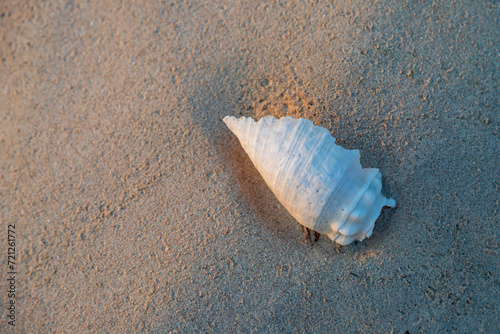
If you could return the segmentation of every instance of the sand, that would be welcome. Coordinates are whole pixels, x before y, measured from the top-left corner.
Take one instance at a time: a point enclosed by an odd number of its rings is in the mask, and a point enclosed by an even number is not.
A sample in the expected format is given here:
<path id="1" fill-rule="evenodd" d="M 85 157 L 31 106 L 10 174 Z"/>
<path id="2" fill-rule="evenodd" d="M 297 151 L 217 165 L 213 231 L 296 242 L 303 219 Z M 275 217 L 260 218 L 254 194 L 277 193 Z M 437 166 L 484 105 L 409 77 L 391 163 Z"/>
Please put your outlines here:
<path id="1" fill-rule="evenodd" d="M 499 181 L 499 5 L 494 1 L 242 1 L 176 1 L 121 3 L 114 1 L 7 1 L 0 3 L 0 224 L 2 239 L 1 332 L 36 333 L 168 333 L 498 333 L 500 304 L 498 224 Z M 340 248 L 324 236 L 315 244 L 303 243 L 300 226 L 279 204 L 221 118 L 227 115 L 261 118 L 266 115 L 302 117 L 328 129 L 344 148 L 361 150 L 363 167 L 379 167 L 383 175 L 384 194 L 397 200 L 397 209 L 384 209 L 369 240 Z M 16 225 L 16 297 L 8 298 L 7 237 L 8 224 Z M 9 325 L 6 309 L 13 298 L 16 304 L 15 328 Z"/>

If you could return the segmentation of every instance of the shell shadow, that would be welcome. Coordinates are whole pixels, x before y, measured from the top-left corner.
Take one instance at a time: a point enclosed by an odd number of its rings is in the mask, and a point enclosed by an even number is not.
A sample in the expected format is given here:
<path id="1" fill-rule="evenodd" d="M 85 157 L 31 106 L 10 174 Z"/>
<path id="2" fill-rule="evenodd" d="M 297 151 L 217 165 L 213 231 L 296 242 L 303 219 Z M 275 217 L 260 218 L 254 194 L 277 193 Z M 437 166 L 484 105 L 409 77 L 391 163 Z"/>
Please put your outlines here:
<path id="1" fill-rule="evenodd" d="M 241 201 L 237 201 L 248 210 L 248 213 L 254 216 L 258 225 L 265 226 L 266 230 L 272 235 L 276 235 L 281 239 L 296 239 L 299 243 L 302 236 L 299 224 L 286 210 L 277 199 L 265 182 L 242 147 L 237 138 L 227 129 L 227 134 L 221 137 L 222 141 L 217 144 L 221 153 L 221 157 L 228 167 L 233 181 L 234 179 L 234 191 L 241 194 Z"/>
<path id="2" fill-rule="evenodd" d="M 380 214 L 375 222 L 373 233 L 371 237 L 367 240 L 372 240 L 372 242 L 377 242 L 381 244 L 385 243 L 387 238 L 392 238 L 391 230 L 395 229 L 394 222 L 394 218 L 393 218 L 395 214 L 398 209 L 399 203 L 397 202 L 396 208 L 383 207 Z"/>
<path id="3" fill-rule="evenodd" d="M 289 214 L 274 195 L 265 182 L 242 147 L 235 135 L 230 131 L 222 120 L 227 115 L 233 115 L 237 117 L 243 114 L 248 117 L 256 118 L 255 110 L 244 107 L 237 97 L 245 95 L 245 87 L 249 86 L 247 79 L 240 77 L 238 72 L 229 67 L 220 70 L 207 73 L 199 87 L 193 90 L 193 95 L 186 98 L 186 102 L 190 104 L 187 109 L 191 110 L 190 122 L 196 129 L 197 140 L 207 143 L 206 147 L 213 159 L 213 164 L 201 165 L 195 168 L 212 168 L 226 174 L 224 178 L 228 189 L 227 194 L 229 202 L 237 203 L 239 214 L 245 217 L 247 221 L 255 220 L 251 225 L 255 225 L 258 234 L 266 234 L 265 238 L 276 238 L 282 241 L 293 240 L 300 244 L 302 235 L 299 223 Z"/>

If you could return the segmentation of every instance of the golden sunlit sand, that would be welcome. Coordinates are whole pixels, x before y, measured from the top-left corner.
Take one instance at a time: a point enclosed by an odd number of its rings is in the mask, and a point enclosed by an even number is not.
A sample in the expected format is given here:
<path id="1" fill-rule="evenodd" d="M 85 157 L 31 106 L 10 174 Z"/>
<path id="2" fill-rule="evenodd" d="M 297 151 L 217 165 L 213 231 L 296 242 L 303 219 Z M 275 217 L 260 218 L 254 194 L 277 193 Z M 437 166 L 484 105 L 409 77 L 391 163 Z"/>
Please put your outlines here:
<path id="1" fill-rule="evenodd" d="M 1 332 L 36 333 L 467 333 L 499 333 L 498 179 L 499 171 L 498 31 L 499 6 L 492 1 L 173 1 L 154 2 L 6 1 L 0 3 L 0 226 L 2 234 Z M 397 209 L 383 210 L 369 239 L 340 248 L 324 235 L 314 244 L 303 243 L 301 227 L 279 203 L 221 118 L 227 115 L 261 118 L 265 116 L 305 118 L 329 130 L 343 149 L 360 149 L 363 168 L 380 168 L 384 195 L 397 201 Z M 8 224 L 15 224 L 15 274 L 8 274 Z M 11 301 L 15 302 L 14 320 L 9 318 Z"/>

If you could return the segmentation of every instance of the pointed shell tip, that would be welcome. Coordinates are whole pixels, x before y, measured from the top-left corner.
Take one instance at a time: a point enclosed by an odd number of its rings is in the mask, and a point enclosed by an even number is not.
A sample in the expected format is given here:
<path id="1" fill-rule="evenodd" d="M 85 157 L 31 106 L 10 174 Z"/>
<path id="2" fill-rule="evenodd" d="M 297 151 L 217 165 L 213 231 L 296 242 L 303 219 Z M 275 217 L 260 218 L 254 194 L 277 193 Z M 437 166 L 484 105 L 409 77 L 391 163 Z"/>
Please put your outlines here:
<path id="1" fill-rule="evenodd" d="M 233 116 L 228 116 L 230 115 L 223 117 L 223 121 L 234 133 L 233 127 L 238 121 L 238 119 Z"/>

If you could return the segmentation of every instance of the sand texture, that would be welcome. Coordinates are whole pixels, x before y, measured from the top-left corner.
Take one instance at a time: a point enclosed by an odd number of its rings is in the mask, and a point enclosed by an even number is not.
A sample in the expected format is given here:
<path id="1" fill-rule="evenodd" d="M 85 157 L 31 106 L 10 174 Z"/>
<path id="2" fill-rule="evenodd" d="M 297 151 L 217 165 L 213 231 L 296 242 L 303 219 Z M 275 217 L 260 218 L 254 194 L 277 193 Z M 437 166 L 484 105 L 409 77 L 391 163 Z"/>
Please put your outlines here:
<path id="1" fill-rule="evenodd" d="M 499 203 L 500 171 L 499 101 L 500 7 L 498 1 L 360 1 L 255 1 L 251 0 L 149 1 L 4 1 L 0 1 L 0 176 L 1 332 L 38 333 L 498 333 L 500 329 Z M 315 245 L 303 242 L 300 225 L 286 212 L 268 188 L 239 143 L 221 119 L 227 115 L 261 118 L 266 115 L 304 117 L 329 130 L 343 148 L 360 150 L 362 167 L 379 167 L 383 176 L 383 194 L 396 200 L 396 209 L 384 209 L 369 240 L 340 248 L 324 236 Z M 7 324 L 7 224 L 16 224 L 18 264 L 15 329 Z"/>

